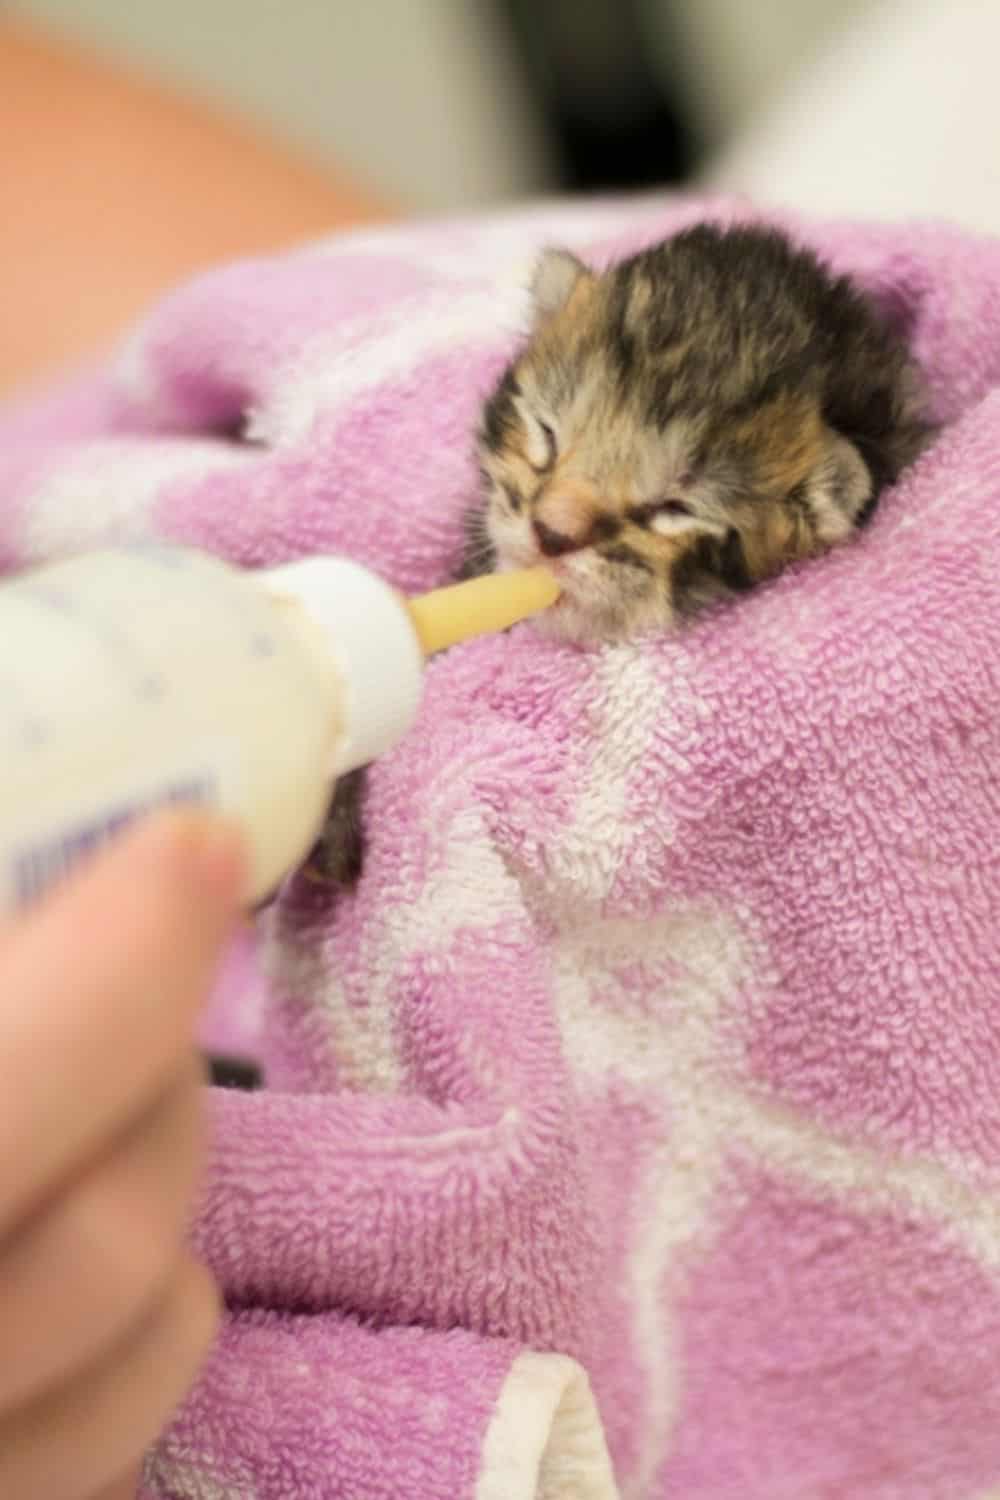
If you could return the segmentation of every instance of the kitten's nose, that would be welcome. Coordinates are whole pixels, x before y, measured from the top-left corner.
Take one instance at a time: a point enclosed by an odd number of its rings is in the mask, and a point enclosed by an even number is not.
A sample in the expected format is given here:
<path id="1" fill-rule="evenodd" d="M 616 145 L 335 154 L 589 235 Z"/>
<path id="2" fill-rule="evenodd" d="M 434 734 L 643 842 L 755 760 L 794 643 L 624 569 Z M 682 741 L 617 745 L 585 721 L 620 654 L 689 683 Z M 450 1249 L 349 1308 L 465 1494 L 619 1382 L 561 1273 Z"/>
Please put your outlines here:
<path id="1" fill-rule="evenodd" d="M 579 549 L 582 544 L 577 539 L 554 530 L 537 517 L 533 522 L 533 528 L 540 547 L 544 555 L 554 557 Z"/>

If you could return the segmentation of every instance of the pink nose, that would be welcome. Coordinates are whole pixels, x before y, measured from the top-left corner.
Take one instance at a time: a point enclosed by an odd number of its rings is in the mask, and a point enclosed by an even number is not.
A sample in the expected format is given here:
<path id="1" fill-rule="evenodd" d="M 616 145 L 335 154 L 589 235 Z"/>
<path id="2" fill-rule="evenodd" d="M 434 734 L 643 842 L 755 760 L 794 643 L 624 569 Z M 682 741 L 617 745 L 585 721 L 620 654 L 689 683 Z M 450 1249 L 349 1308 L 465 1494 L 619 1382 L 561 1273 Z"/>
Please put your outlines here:
<path id="1" fill-rule="evenodd" d="M 554 557 L 579 549 L 582 543 L 574 538 L 554 530 L 539 519 L 534 519 L 533 524 L 534 531 L 540 547 L 544 555 Z"/>

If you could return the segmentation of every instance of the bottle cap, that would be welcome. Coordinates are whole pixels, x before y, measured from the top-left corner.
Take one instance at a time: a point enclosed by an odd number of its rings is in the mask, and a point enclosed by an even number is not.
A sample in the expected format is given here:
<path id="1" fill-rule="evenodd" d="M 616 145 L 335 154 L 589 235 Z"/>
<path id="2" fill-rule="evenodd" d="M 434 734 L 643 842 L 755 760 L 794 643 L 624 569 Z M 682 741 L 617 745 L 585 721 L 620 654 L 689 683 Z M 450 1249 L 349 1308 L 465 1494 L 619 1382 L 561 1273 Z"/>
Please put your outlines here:
<path id="1" fill-rule="evenodd" d="M 294 601 L 323 633 L 344 692 L 341 730 L 330 771 L 335 778 L 370 762 L 393 747 L 417 718 L 425 660 L 406 603 L 392 588 L 368 569 L 347 559 L 315 556 L 258 572 L 255 578 L 274 596 Z"/>

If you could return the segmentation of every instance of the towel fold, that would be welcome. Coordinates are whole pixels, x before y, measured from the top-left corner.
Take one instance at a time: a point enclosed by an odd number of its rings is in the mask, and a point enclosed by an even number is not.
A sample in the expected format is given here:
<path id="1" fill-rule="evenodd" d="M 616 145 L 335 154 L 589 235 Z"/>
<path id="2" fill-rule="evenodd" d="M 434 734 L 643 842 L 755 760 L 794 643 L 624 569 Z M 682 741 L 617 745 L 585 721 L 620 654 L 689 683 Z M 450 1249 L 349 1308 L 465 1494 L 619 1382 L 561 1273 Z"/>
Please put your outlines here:
<path id="1" fill-rule="evenodd" d="M 196 1392 L 148 1465 L 140 1500 L 200 1500 L 208 1494 L 229 1497 L 286 1496 L 306 1500 L 332 1494 L 378 1500 L 414 1495 L 439 1500 L 474 1494 L 481 1500 L 541 1500 L 569 1494 L 582 1500 L 608 1500 L 616 1493 L 600 1425 L 585 1374 L 564 1355 L 531 1353 L 503 1340 L 487 1340 L 458 1329 L 438 1334 L 417 1328 L 370 1329 L 334 1314 L 307 1316 L 256 1310 L 230 1315 Z M 316 1464 L 318 1451 L 331 1456 L 328 1472 Z"/>

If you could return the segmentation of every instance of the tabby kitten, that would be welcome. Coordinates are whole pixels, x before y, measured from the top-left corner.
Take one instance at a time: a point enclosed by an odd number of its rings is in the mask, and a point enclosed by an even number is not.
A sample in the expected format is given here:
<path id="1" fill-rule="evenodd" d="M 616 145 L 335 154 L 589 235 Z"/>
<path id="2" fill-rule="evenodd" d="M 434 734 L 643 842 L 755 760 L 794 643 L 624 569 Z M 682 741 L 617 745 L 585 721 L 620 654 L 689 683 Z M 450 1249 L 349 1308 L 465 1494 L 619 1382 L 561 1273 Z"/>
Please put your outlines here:
<path id="1" fill-rule="evenodd" d="M 699 225 L 598 274 L 563 249 L 545 252 L 534 275 L 534 328 L 486 404 L 477 444 L 485 491 L 468 516 L 469 547 L 460 577 L 547 561 L 559 577 L 563 597 L 536 625 L 580 641 L 618 640 L 674 624 L 846 539 L 871 514 L 880 492 L 917 456 L 933 434 L 918 370 L 905 347 L 859 291 L 773 229 Z M 364 781 L 358 776 L 340 785 L 312 865 L 328 878 L 349 884 L 361 869 L 360 797 Z"/>
<path id="2" fill-rule="evenodd" d="M 539 623 L 574 639 L 609 640 L 668 626 L 718 598 L 741 591 L 845 539 L 869 516 L 883 487 L 917 456 L 932 434 L 919 373 L 907 350 L 854 287 L 773 229 L 700 225 L 596 275 L 565 250 L 546 252 L 536 271 L 534 334 L 507 370 L 486 405 L 478 444 L 486 497 L 471 517 L 467 573 L 550 561 L 564 589 L 563 601 Z"/>

